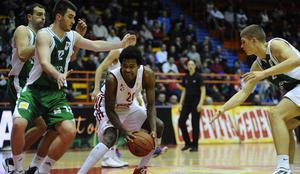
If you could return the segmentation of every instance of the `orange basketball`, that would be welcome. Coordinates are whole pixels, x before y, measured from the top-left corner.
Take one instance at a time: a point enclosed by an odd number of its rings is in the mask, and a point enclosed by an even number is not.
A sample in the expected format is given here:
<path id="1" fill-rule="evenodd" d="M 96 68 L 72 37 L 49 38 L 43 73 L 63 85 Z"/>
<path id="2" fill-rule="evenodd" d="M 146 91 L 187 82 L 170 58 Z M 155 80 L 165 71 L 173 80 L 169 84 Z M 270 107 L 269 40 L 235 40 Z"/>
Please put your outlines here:
<path id="1" fill-rule="evenodd" d="M 133 135 L 137 138 L 133 139 L 133 142 L 127 142 L 127 145 L 129 149 L 132 154 L 139 157 L 143 157 L 149 154 L 154 148 L 154 140 L 151 135 L 143 131 L 138 131 L 133 133 Z"/>

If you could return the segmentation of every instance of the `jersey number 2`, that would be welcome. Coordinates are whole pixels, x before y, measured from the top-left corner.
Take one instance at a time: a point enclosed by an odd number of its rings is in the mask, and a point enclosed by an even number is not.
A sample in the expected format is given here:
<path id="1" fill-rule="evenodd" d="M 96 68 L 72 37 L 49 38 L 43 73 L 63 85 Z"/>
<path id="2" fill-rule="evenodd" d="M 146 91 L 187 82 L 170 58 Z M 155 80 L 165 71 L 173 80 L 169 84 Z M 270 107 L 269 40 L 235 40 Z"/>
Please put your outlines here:
<path id="1" fill-rule="evenodd" d="M 132 93 L 128 92 L 128 96 L 126 100 L 126 101 L 131 103 L 134 99 L 134 97 L 135 93 L 131 94 Z"/>

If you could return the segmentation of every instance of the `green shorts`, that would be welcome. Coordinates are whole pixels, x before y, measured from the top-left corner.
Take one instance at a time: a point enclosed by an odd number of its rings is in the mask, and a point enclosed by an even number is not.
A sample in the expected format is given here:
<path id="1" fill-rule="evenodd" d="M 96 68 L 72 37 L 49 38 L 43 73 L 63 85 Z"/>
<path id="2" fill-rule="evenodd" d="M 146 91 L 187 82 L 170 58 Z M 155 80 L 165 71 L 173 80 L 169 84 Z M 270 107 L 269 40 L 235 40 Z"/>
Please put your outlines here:
<path id="1" fill-rule="evenodd" d="M 26 81 L 26 79 L 25 77 L 11 76 L 10 76 L 8 81 L 7 90 L 9 97 L 10 103 L 13 109 L 15 107 L 18 96 L 22 89 L 25 85 Z"/>
<path id="2" fill-rule="evenodd" d="M 75 120 L 71 109 L 66 99 L 66 94 L 62 90 L 48 89 L 38 89 L 34 87 L 30 86 L 25 86 L 20 95 L 17 101 L 17 106 L 14 113 L 14 117 L 23 117 L 31 123 L 33 120 L 41 115 L 45 121 L 48 126 L 53 126 L 57 123 L 66 120 Z"/>

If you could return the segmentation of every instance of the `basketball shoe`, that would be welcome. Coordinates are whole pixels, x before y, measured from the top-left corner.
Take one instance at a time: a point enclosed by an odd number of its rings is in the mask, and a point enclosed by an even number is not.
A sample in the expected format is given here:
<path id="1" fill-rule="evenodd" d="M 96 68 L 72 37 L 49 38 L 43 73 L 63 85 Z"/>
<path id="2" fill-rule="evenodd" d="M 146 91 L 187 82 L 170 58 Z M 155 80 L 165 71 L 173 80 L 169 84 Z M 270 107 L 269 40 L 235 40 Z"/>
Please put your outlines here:
<path id="1" fill-rule="evenodd" d="M 292 171 L 289 169 L 285 169 L 287 168 L 279 167 L 281 168 L 277 168 L 273 173 L 274 174 L 292 174 Z"/>
<path id="2" fill-rule="evenodd" d="M 2 163 L 4 169 L 6 173 L 9 173 L 13 171 L 14 169 L 14 163 L 12 158 L 7 158 L 3 160 Z"/>
<path id="3" fill-rule="evenodd" d="M 153 156 L 154 158 L 168 151 L 168 147 L 167 146 L 161 147 L 160 146 L 156 148 L 153 154 Z"/>

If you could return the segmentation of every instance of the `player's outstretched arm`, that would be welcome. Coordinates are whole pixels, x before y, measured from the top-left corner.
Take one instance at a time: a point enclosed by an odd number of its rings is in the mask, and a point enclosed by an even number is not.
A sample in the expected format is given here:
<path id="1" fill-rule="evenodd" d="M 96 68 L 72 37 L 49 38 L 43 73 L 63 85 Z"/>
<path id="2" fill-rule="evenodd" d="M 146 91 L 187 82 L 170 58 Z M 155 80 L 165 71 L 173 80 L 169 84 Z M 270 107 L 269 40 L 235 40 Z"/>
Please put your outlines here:
<path id="1" fill-rule="evenodd" d="M 127 34 L 123 37 L 122 41 L 118 42 L 111 42 L 98 40 L 94 41 L 87 39 L 81 36 L 76 32 L 75 31 L 76 39 L 75 46 L 81 48 L 88 50 L 99 52 L 100 51 L 109 51 L 114 49 L 125 48 L 132 45 L 135 45 L 136 41 L 136 36 L 131 34 Z"/>
<path id="2" fill-rule="evenodd" d="M 35 48 L 34 44 L 32 47 L 30 44 L 29 37 L 29 33 L 26 27 L 22 25 L 18 27 L 17 28 L 14 34 L 14 41 L 17 49 L 17 53 L 19 58 L 22 62 L 26 62 L 29 58 L 33 57 L 35 52 Z"/>
<path id="3" fill-rule="evenodd" d="M 98 67 L 96 70 L 95 74 L 95 78 L 94 85 L 95 85 L 94 89 L 92 93 L 92 99 L 94 100 L 100 91 L 100 82 L 104 71 L 108 69 L 108 68 L 114 61 L 114 60 L 118 59 L 120 54 L 120 50 L 114 50 L 110 51 L 106 58 L 103 61 Z"/>
<path id="4" fill-rule="evenodd" d="M 251 81 L 246 82 L 245 86 L 238 92 L 234 95 L 218 110 L 215 113 L 212 120 L 211 119 L 211 123 L 215 120 L 223 113 L 228 110 L 229 110 L 241 104 L 247 99 L 254 89 L 258 81 L 251 80 Z M 252 65 L 250 72 L 251 71 L 259 71 L 261 70 L 259 66 L 255 61 Z"/>
<path id="5" fill-rule="evenodd" d="M 280 63 L 267 69 L 263 71 L 255 71 L 247 73 L 243 76 L 245 79 L 245 81 L 252 80 L 258 81 L 270 76 L 272 76 L 285 73 L 294 69 L 295 68 L 300 66 L 300 57 L 292 51 L 292 48 L 285 42 L 281 40 L 276 40 L 276 39 L 271 42 L 271 51 L 273 56 L 277 58 Z"/>
<path id="6" fill-rule="evenodd" d="M 154 73 L 150 68 L 146 67 L 143 68 L 145 68 L 143 76 L 143 86 L 146 91 L 146 97 L 147 103 L 146 105 L 147 115 L 152 133 L 152 135 L 156 136 L 156 117 L 155 98 L 155 77 Z"/>
<path id="7" fill-rule="evenodd" d="M 119 118 L 119 117 L 115 111 L 116 98 L 117 88 L 117 81 L 113 75 L 111 74 L 109 74 L 106 80 L 105 99 L 105 107 L 106 113 L 109 119 L 113 126 L 121 132 L 124 132 L 125 134 L 128 132 L 126 128 L 124 127 Z"/>

